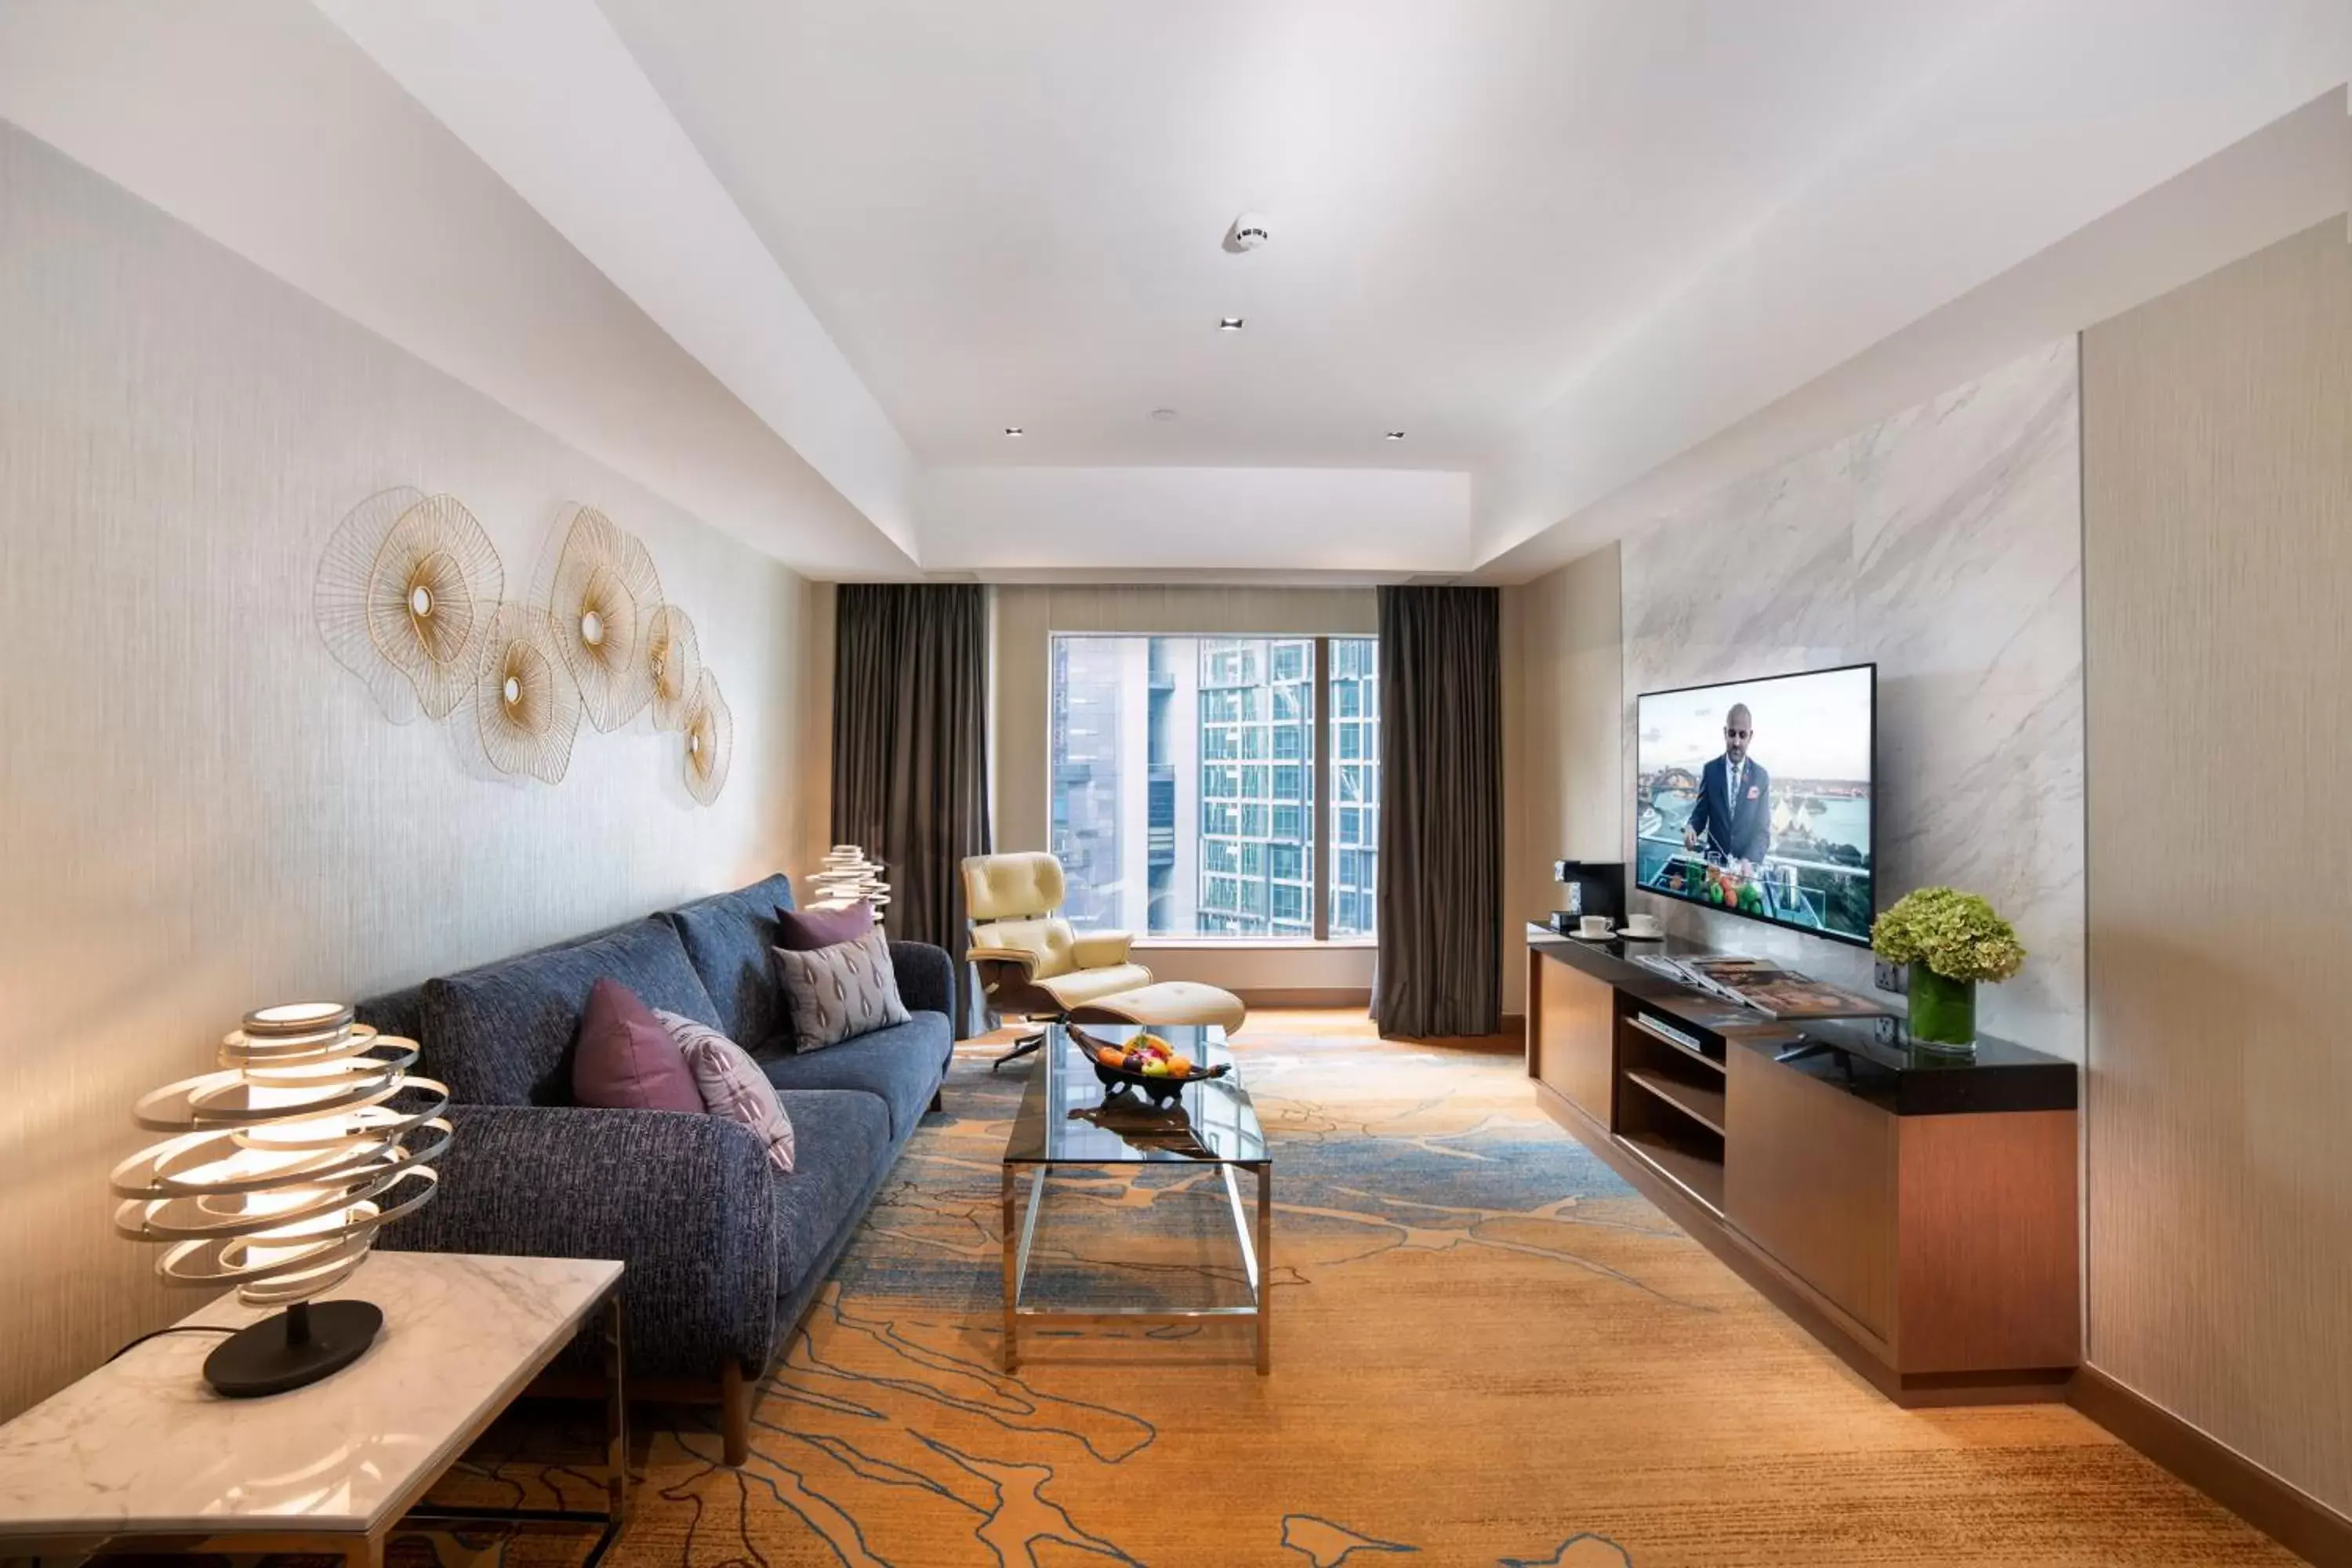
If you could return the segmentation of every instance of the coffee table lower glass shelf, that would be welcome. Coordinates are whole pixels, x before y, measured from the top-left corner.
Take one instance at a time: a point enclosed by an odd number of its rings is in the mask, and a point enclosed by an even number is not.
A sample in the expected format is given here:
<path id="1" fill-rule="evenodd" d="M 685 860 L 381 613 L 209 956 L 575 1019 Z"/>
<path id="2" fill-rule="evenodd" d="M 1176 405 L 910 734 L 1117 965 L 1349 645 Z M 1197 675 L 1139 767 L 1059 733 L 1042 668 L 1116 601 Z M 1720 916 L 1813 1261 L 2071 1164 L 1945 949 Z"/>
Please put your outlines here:
<path id="1" fill-rule="evenodd" d="M 1239 1073 L 1187 1084 L 1166 1110 L 1153 1110 L 1135 1092 L 1115 1093 L 1097 1079 L 1091 1063 L 1063 1026 L 1051 1026 L 1015 1118 L 1002 1167 L 1004 1367 L 1018 1370 L 1022 1330 L 1046 1325 L 1184 1324 L 1219 1319 L 1245 1319 L 1255 1322 L 1256 1370 L 1270 1372 L 1272 1156 L 1263 1129 Z M 1239 1244 L 1247 1302 L 1179 1308 L 1159 1304 L 1033 1302 L 1025 1295 L 1049 1175 L 1060 1170 L 1111 1168 L 1142 1164 L 1215 1164 Z M 1158 1025 L 1150 1030 L 1203 1066 L 1232 1062 L 1221 1026 Z M 1088 1035 L 1120 1042 L 1145 1030 L 1134 1026 L 1087 1026 Z M 1255 1216 L 1241 1192 L 1235 1170 L 1246 1169 L 1255 1175 Z"/>

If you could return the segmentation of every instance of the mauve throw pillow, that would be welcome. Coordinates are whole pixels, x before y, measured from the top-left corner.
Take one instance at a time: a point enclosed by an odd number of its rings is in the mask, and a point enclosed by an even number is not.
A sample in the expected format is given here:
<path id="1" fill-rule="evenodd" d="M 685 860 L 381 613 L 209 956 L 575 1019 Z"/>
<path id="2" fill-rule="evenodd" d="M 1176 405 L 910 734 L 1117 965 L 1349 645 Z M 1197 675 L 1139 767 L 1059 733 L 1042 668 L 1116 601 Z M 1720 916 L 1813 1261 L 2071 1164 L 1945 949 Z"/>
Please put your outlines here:
<path id="1" fill-rule="evenodd" d="M 793 1170 L 794 1131 L 773 1087 L 746 1051 L 720 1032 L 677 1014 L 656 1010 L 656 1016 L 685 1058 L 708 1113 L 740 1122 L 752 1130 L 761 1140 L 771 1163 L 781 1172 Z"/>
<path id="2" fill-rule="evenodd" d="M 872 906 L 863 900 L 840 909 L 782 910 L 776 914 L 780 930 L 777 946 L 787 951 L 808 952 L 858 940 L 875 928 Z"/>
<path id="3" fill-rule="evenodd" d="M 704 1113 L 705 1106 L 686 1059 L 655 1013 L 630 989 L 608 976 L 593 983 L 583 1016 L 572 1069 L 574 1098 L 583 1106 L 618 1109 L 643 1109 Z"/>
<path id="4" fill-rule="evenodd" d="M 900 999 L 887 941 L 877 928 L 856 941 L 838 943 L 813 952 L 773 951 L 773 958 L 790 1013 L 792 1043 L 797 1051 L 814 1050 L 909 1019 L 910 1015 Z"/>

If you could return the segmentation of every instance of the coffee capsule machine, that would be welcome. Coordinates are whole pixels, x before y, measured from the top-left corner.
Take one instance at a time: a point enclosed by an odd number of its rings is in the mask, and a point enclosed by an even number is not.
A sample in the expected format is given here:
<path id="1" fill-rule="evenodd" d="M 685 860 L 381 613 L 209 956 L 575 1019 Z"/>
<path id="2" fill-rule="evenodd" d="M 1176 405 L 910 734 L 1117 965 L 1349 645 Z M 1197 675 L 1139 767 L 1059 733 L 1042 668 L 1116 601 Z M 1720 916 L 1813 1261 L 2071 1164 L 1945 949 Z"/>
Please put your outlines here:
<path id="1" fill-rule="evenodd" d="M 1551 929 L 1561 933 L 1572 931 L 1584 915 L 1605 915 L 1612 924 L 1622 923 L 1626 906 L 1624 864 L 1561 859 L 1554 861 L 1554 879 L 1563 887 L 1563 907 L 1550 915 Z"/>

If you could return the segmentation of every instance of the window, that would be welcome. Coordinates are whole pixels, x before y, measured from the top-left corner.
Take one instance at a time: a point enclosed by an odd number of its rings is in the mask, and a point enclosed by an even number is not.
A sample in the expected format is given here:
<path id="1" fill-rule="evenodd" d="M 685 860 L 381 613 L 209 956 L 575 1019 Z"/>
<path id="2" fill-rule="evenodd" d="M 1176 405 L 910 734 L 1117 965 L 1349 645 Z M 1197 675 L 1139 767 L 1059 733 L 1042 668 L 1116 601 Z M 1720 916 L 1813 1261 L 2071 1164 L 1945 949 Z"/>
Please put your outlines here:
<path id="1" fill-rule="evenodd" d="M 1369 937 L 1373 934 L 1377 835 L 1377 644 L 1370 638 L 1162 637 L 1056 634 L 1051 650 L 1051 847 L 1066 867 L 1067 912 L 1076 925 L 1175 935 Z"/>

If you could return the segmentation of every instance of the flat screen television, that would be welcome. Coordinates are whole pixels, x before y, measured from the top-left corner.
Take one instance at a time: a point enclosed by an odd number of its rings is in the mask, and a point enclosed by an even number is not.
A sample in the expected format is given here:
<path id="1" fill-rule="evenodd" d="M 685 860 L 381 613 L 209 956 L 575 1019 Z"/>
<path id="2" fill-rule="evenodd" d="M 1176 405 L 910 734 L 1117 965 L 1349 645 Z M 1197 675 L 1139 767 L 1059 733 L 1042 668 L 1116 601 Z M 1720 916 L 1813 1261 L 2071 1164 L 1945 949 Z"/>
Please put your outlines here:
<path id="1" fill-rule="evenodd" d="M 1643 693 L 1636 699 L 1635 879 L 1638 888 L 1845 942 L 1867 945 L 1874 915 L 1875 666 L 1865 665 Z"/>

